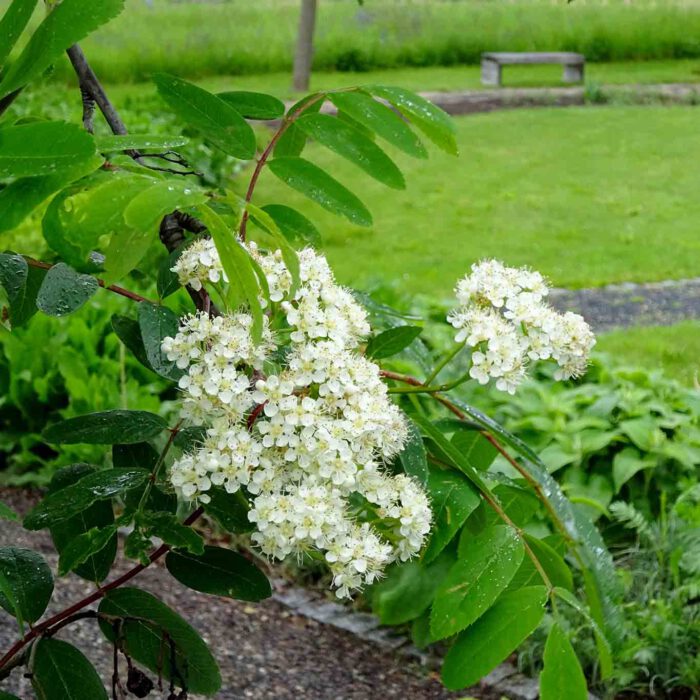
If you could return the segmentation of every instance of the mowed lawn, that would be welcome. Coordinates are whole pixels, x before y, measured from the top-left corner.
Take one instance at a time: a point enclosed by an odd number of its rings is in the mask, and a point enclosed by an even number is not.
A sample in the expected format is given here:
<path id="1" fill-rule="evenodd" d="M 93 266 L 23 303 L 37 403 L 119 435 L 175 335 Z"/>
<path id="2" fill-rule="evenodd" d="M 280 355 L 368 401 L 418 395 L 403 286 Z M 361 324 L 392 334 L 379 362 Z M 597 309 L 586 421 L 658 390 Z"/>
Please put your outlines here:
<path id="1" fill-rule="evenodd" d="M 555 285 L 573 287 L 690 277 L 700 275 L 700 111 L 692 107 L 589 107 L 585 108 L 520 110 L 468 116 L 455 120 L 461 152 L 457 159 L 431 149 L 431 159 L 419 161 L 397 156 L 408 183 L 406 191 L 391 190 L 365 176 L 351 164 L 313 144 L 304 155 L 322 165 L 363 199 L 374 215 L 374 227 L 365 230 L 336 217 L 284 186 L 266 171 L 258 191 L 259 202 L 286 202 L 298 207 L 319 225 L 329 257 L 343 283 L 363 285 L 375 279 L 398 280 L 406 292 L 445 296 L 474 260 L 493 256 L 515 265 L 529 265 L 545 273 Z"/>

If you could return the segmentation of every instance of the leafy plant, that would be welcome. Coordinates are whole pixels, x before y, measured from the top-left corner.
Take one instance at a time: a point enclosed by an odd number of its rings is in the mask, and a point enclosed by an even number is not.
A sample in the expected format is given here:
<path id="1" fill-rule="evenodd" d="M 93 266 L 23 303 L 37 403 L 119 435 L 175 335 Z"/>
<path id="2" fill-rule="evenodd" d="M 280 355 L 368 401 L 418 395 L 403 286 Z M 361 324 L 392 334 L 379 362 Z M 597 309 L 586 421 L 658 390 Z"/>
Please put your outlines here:
<path id="1" fill-rule="evenodd" d="M 302 154 L 310 137 L 389 187 L 403 188 L 403 176 L 380 145 L 385 140 L 418 158 L 428 155 L 420 135 L 448 153 L 457 154 L 450 118 L 426 100 L 400 88 L 373 85 L 309 95 L 284 111 L 273 97 L 256 93 L 213 94 L 171 75 L 154 76 L 161 99 L 190 130 L 233 159 L 252 161 L 249 183 L 243 196 L 224 186 L 213 192 L 194 181 L 185 160 L 172 151 L 179 135 L 130 134 L 75 41 L 119 11 L 119 1 L 64 0 L 50 10 L 0 81 L 0 116 L 21 96 L 24 86 L 66 50 L 82 87 L 84 131 L 71 123 L 21 119 L 0 124 L 0 173 L 9 180 L 1 194 L 17 225 L 49 197 L 41 228 L 57 260 L 50 264 L 11 252 L 0 254 L 0 282 L 7 298 L 3 318 L 13 335 L 38 313 L 57 318 L 78 312 L 107 291 L 136 304 L 133 314 L 112 316 L 114 333 L 139 364 L 183 392 L 181 418 L 119 402 L 52 422 L 40 436 L 57 451 L 88 444 L 95 464 L 71 464 L 53 474 L 48 494 L 22 520 L 28 530 L 49 530 L 58 553 L 58 577 L 73 572 L 99 585 L 85 598 L 43 619 L 56 582 L 39 553 L 10 547 L 0 549 L 0 605 L 18 620 L 19 638 L 0 660 L 0 678 L 26 665 L 38 697 L 107 697 L 84 654 L 54 635 L 78 619 L 95 619 L 116 656 L 126 656 L 131 672 L 126 687 L 148 695 L 154 684 L 135 664 L 168 681 L 170 693 L 216 695 L 222 682 L 214 657 L 193 627 L 151 594 L 125 585 L 161 557 L 175 580 L 197 591 L 254 601 L 272 592 L 266 577 L 246 556 L 210 545 L 191 527 L 205 512 L 231 533 L 251 533 L 251 542 L 272 557 L 307 551 L 325 559 L 340 596 L 376 579 L 389 562 L 406 560 L 419 552 L 435 518 L 423 559 L 435 574 L 429 582 L 422 567 L 400 570 L 406 587 L 422 579 L 411 613 L 424 639 L 451 639 L 442 678 L 452 688 L 469 685 L 507 656 L 538 627 L 549 607 L 572 606 L 594 632 L 603 675 L 611 674 L 611 648 L 619 645 L 618 592 L 610 558 L 590 519 L 566 498 L 537 455 L 517 437 L 473 407 L 445 393 L 469 380 L 468 372 L 447 383 L 438 377 L 458 355 L 470 355 L 471 372 L 483 377 L 486 340 L 470 340 L 460 315 L 471 312 L 464 297 L 452 321 L 460 340 L 443 356 L 432 356 L 421 343 L 418 324 L 404 325 L 390 309 L 373 306 L 370 312 L 393 319 L 381 334 L 371 337 L 364 310 L 334 280 L 325 258 L 304 244 L 321 239 L 313 223 L 286 205 L 257 206 L 257 181 L 265 171 L 332 212 L 361 225 L 371 224 L 371 214 L 356 194 Z M 530 310 L 545 315 L 559 329 L 551 350 L 563 373 L 576 373 L 585 359 L 590 334 L 582 319 L 575 320 L 578 335 L 565 333 L 571 321 L 538 303 Z M 542 678 L 542 690 L 552 698 L 562 673 L 571 680 L 572 698 L 586 697 L 578 659 L 560 640 L 564 626 L 554 626 Z M 513 280 L 513 298 L 543 283 L 536 274 L 491 263 L 488 269 Z M 417 356 L 425 366 L 424 380 L 377 365 L 399 353 Z M 527 342 L 525 328 L 490 309 L 480 311 L 516 338 L 516 360 Z M 21 33 L 27 0 L 13 0 L 4 22 L 12 43 Z M 117 578 L 110 578 L 120 528 L 128 528 L 122 554 L 138 563 Z M 278 120 L 261 152 L 249 120 Z M 582 572 L 590 610 L 572 591 L 570 565 Z M 139 293 L 121 286 L 139 266 L 151 282 Z M 147 262 L 157 234 L 169 254 L 158 270 Z M 546 517 L 548 531 L 525 531 L 529 516 L 538 508 Z M 510 478 L 486 470 L 497 453 L 515 470 Z M 93 136 L 96 106 L 114 134 L 108 139 Z M 197 313 L 184 315 L 175 294 L 188 295 Z M 111 680 L 114 698 L 124 691 L 117 672 Z M 338 109 L 333 116 L 322 109 L 327 101 Z M 505 373 L 493 374 L 510 389 Z M 96 446 L 112 446 L 102 457 Z"/>

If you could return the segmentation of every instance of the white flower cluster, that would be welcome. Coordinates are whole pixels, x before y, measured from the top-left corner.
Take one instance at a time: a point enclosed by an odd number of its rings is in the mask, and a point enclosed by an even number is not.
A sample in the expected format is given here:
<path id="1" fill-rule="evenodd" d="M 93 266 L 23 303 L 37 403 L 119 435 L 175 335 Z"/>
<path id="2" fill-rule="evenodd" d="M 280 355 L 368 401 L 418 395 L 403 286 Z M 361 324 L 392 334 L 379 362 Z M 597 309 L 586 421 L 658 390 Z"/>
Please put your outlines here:
<path id="1" fill-rule="evenodd" d="M 209 283 L 217 284 L 222 280 L 227 281 L 213 240 L 206 237 L 199 237 L 182 252 L 171 270 L 176 273 L 181 286 L 188 285 L 197 291 L 201 290 L 204 284 Z"/>
<path id="2" fill-rule="evenodd" d="M 166 338 L 162 346 L 169 359 L 188 372 L 179 381 L 185 395 L 183 413 L 188 420 L 209 426 L 201 446 L 177 460 L 171 470 L 171 481 L 182 497 L 207 503 L 211 486 L 221 486 L 231 494 L 244 486 L 253 499 L 249 517 L 257 529 L 251 537 L 264 553 L 276 559 L 317 549 L 325 554 L 339 597 L 375 580 L 390 561 L 408 559 L 419 551 L 430 526 L 431 513 L 425 493 L 411 477 L 391 475 L 381 466 L 402 451 L 408 430 L 399 410 L 390 400 L 377 366 L 356 351 L 362 337 L 370 331 L 364 311 L 347 291 L 338 286 L 324 257 L 307 248 L 300 253 L 300 285 L 290 300 L 292 281 L 279 252 L 265 254 L 249 243 L 249 250 L 266 274 L 275 311 L 288 325 L 278 335 L 290 338 L 279 352 L 266 319 L 262 342 L 256 346 L 250 337 L 251 315 L 241 312 L 211 319 L 202 313 L 186 318 L 174 338 Z M 378 527 L 362 521 L 360 511 L 381 519 Z M 211 278 L 198 256 L 197 279 Z M 219 258 L 212 258 L 211 268 L 216 271 Z"/>
<path id="3" fill-rule="evenodd" d="M 459 281 L 456 290 L 457 299 L 460 305 L 449 313 L 448 320 L 458 332 L 455 339 L 474 348 L 470 375 L 483 385 L 495 378 L 497 388 L 512 394 L 525 377 L 528 361 L 553 359 L 558 365 L 555 376 L 559 380 L 578 376 L 586 370 L 590 351 L 595 343 L 594 335 L 585 321 L 580 315 L 569 312 L 561 315 L 543 301 L 550 291 L 540 273 L 521 268 L 509 268 L 494 259 L 474 264 L 469 275 Z"/>

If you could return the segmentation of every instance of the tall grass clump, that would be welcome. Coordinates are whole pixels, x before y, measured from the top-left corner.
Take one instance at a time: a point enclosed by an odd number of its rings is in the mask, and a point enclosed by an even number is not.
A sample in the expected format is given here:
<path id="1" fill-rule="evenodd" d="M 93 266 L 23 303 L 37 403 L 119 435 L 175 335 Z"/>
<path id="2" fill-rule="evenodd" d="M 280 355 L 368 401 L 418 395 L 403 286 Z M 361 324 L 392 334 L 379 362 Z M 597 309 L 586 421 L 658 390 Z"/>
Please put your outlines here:
<path id="1" fill-rule="evenodd" d="M 323 0 L 319 5 L 314 69 L 356 71 L 407 66 L 422 67 L 477 63 L 482 51 L 578 51 L 594 62 L 700 57 L 700 0 L 632 0 L 579 0 L 570 4 L 563 0 L 373 0 L 361 6 L 350 0 Z M 100 75 L 109 82 L 141 81 L 156 71 L 176 72 L 184 77 L 196 77 L 287 71 L 291 66 L 299 7 L 299 0 L 155 0 L 127 0 L 127 11 L 84 43 Z M 55 67 L 55 75 L 63 80 L 71 77 L 68 64 Z M 1 11 L 9 0 L 0 0 Z"/>

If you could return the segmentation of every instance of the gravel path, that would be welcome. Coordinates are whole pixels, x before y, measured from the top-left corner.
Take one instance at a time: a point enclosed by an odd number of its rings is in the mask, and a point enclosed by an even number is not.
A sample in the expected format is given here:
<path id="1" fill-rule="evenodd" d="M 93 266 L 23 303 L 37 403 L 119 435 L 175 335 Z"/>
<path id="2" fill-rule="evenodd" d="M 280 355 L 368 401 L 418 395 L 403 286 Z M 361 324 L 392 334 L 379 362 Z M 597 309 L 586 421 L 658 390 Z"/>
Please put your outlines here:
<path id="1" fill-rule="evenodd" d="M 561 310 L 571 310 L 582 314 L 591 324 L 596 332 L 635 326 L 670 325 L 687 319 L 700 319 L 700 279 L 685 280 L 640 284 L 625 284 L 578 290 L 554 289 L 551 296 L 552 304 Z"/>
<path id="2" fill-rule="evenodd" d="M 492 697 L 473 689 L 451 694 L 427 671 L 350 634 L 290 612 L 288 608 L 272 600 L 252 604 L 200 595 L 176 584 L 161 566 L 153 566 L 135 578 L 135 584 L 153 593 L 178 611 L 199 630 L 210 645 L 219 663 L 224 681 L 222 689 L 215 697 L 222 700 L 371 700 L 377 697 L 406 700 L 437 700 L 475 696 L 487 700 Z M 77 644 L 95 664 L 103 678 L 109 678 L 111 671 L 111 649 L 104 641 L 93 621 L 81 621 L 61 631 L 60 637 Z M 27 532 L 14 523 L 3 523 L 0 529 L 0 546 L 10 545 L 39 549 L 55 571 L 56 559 L 48 537 L 43 533 Z M 59 580 L 50 609 L 56 611 L 92 591 L 91 585 L 75 576 Z M 28 682 L 17 668 L 3 686 L 5 690 L 16 693 L 24 700 L 34 697 Z M 0 609 L 0 649 L 7 649 L 16 637 L 16 627 L 13 620 Z M 7 491 L 1 494 L 2 500 L 21 512 L 25 512 L 30 501 L 25 492 Z M 148 697 L 167 697 L 155 693 Z M 130 567 L 121 565 L 119 572 Z"/>

